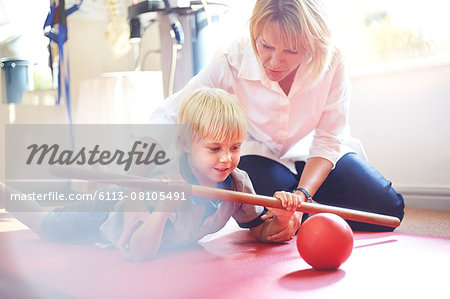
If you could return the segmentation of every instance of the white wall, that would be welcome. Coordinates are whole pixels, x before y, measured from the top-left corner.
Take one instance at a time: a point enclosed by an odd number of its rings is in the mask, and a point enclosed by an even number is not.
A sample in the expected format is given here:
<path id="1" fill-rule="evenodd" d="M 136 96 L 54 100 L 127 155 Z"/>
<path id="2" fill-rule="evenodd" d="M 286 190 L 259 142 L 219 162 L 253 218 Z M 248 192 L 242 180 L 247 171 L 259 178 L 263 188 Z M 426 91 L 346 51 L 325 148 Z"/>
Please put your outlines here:
<path id="1" fill-rule="evenodd" d="M 450 63 L 438 63 L 409 67 L 401 67 L 393 70 L 352 77 L 353 93 L 350 116 L 353 135 L 359 138 L 364 144 L 371 163 L 387 178 L 393 181 L 395 187 L 403 194 L 410 205 L 418 207 L 427 207 L 431 205 L 435 208 L 450 210 L 450 120 L 449 116 L 450 106 Z"/>
<path id="2" fill-rule="evenodd" d="M 134 55 L 131 50 L 127 55 L 115 60 L 106 41 L 105 34 L 107 19 L 95 17 L 79 15 L 76 13 L 68 17 L 68 38 L 66 50 L 69 56 L 70 68 L 72 110 L 76 112 L 80 84 L 82 80 L 99 76 L 103 73 L 108 72 L 113 72 L 130 71 L 134 69 Z M 68 119 L 65 105 L 53 106 L 37 106 L 15 105 L 15 124 L 68 124 Z M 0 180 L 4 180 L 5 176 L 5 171 L 4 167 L 5 163 L 5 125 L 10 123 L 10 107 L 0 102 L 0 145 Z M 158 28 L 156 26 L 148 28 L 143 37 L 143 43 L 142 48 L 144 52 L 148 50 L 157 48 L 159 44 Z M 145 70 L 159 70 L 159 54 L 148 55 L 145 65 Z M 4 92 L 0 83 L 0 95 Z M 2 53 L 0 48 L 0 57 L 3 57 Z M 77 115 L 72 115 L 75 120 Z"/>
<path id="3" fill-rule="evenodd" d="M 68 49 L 70 57 L 71 94 L 74 101 L 74 107 L 79 96 L 78 91 L 81 81 L 88 78 L 98 77 L 101 73 L 114 72 L 130 71 L 134 70 L 134 55 L 132 50 L 122 57 L 115 59 L 105 38 L 106 20 L 89 18 L 85 18 L 81 16 L 74 15 L 68 19 L 69 21 L 68 25 L 69 31 Z M 151 26 L 145 33 L 143 37 L 142 53 L 150 49 L 158 49 L 159 45 L 159 38 L 157 26 Z M 145 65 L 145 70 L 159 70 L 159 54 L 150 54 L 147 59 Z"/>

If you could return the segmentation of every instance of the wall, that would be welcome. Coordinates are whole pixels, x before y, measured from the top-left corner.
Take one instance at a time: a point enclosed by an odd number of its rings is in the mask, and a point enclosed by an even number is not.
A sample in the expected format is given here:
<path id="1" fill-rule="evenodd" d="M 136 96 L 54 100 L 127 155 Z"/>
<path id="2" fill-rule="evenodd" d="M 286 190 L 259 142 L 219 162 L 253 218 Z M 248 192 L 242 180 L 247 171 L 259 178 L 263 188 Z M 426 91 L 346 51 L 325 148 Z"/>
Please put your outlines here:
<path id="1" fill-rule="evenodd" d="M 134 53 L 131 51 L 126 55 L 117 59 L 114 58 L 106 41 L 105 35 L 106 23 L 106 17 L 102 18 L 82 15 L 75 13 L 68 18 L 68 40 L 66 44 L 66 51 L 69 55 L 70 69 L 72 110 L 76 112 L 80 85 L 83 80 L 97 77 L 106 72 L 113 72 L 130 71 L 134 70 Z M 39 106 L 15 105 L 15 124 L 68 124 L 67 110 L 65 105 L 53 106 Z M 4 167 L 5 163 L 5 133 L 4 128 L 6 124 L 10 124 L 10 106 L 0 102 L 0 146 L 0 180 L 4 180 L 5 176 L 5 171 Z M 143 38 L 142 51 L 145 52 L 159 47 L 159 39 L 157 26 L 149 28 L 144 34 Z M 149 54 L 145 63 L 145 70 L 159 70 L 159 54 Z M 3 92 L 1 84 L 0 85 L 0 95 Z M 73 116 L 76 121 L 77 117 L 76 113 Z M 0 58 L 3 54 L 0 48 Z"/>
<path id="2" fill-rule="evenodd" d="M 409 205 L 424 208 L 429 207 L 450 210 L 450 119 L 448 115 L 450 108 L 450 62 L 395 68 L 391 70 L 352 77 L 353 93 L 350 116 L 350 121 L 353 135 L 359 138 L 364 144 L 371 163 L 393 182 L 395 187 L 404 195 Z"/>
<path id="3" fill-rule="evenodd" d="M 114 58 L 110 47 L 107 42 L 105 37 L 106 23 L 105 19 L 89 18 L 75 15 L 69 19 L 69 35 L 68 48 L 70 57 L 71 85 L 72 90 L 71 94 L 76 106 L 76 100 L 79 96 L 78 91 L 80 84 L 83 79 L 91 78 L 100 76 L 102 73 L 130 71 L 134 70 L 134 54 L 132 50 L 122 57 Z M 157 26 L 150 26 L 143 36 L 142 54 L 152 49 L 158 49 L 159 45 L 159 38 Z M 159 54 L 149 54 L 145 62 L 145 70 L 159 70 Z"/>

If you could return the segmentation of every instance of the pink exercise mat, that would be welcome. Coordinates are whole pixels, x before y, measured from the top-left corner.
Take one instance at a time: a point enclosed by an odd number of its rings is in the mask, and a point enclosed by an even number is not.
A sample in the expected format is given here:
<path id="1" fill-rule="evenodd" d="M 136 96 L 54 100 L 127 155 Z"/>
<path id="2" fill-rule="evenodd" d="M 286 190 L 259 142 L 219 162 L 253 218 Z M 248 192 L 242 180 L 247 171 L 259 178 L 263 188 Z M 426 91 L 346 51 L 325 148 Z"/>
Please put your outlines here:
<path id="1" fill-rule="evenodd" d="M 125 260 L 117 250 L 103 250 L 95 247 L 49 243 L 40 240 L 30 231 L 21 231 L 0 233 L 0 298 L 246 298 L 434 298 L 450 298 L 450 239 L 393 233 L 355 233 L 354 249 L 349 259 L 337 271 L 315 271 L 299 257 L 294 239 L 287 243 L 278 245 L 256 243 L 248 231 L 239 229 L 234 223 L 229 223 L 224 230 L 200 241 L 198 246 L 181 251 L 161 254 L 156 260 L 144 263 L 135 263 Z"/>

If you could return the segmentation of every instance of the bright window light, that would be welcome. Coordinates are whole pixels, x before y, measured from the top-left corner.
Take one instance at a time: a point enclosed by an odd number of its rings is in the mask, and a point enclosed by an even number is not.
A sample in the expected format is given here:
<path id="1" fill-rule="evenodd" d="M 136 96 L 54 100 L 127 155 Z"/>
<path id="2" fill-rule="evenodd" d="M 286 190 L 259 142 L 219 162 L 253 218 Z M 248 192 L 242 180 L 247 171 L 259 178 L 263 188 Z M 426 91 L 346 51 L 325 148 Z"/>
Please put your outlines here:
<path id="1" fill-rule="evenodd" d="M 376 1 L 368 0 L 324 0 L 327 8 L 335 38 L 339 46 L 345 53 L 351 68 L 367 68 L 376 64 L 397 63 L 407 64 L 419 61 L 443 61 L 450 62 L 450 35 L 447 31 L 450 27 L 450 2 L 445 0 L 430 0 L 426 2 L 415 0 L 380 0 Z"/>

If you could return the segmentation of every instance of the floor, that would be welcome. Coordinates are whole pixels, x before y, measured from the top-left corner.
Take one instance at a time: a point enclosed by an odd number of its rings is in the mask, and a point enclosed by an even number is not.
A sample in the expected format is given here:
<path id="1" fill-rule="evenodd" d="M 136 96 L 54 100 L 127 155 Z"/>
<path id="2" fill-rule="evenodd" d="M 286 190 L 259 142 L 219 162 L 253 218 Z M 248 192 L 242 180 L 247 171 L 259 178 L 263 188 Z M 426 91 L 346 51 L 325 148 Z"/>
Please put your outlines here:
<path id="1" fill-rule="evenodd" d="M 163 252 L 154 260 L 144 263 L 133 263 L 127 260 L 116 250 L 104 250 L 95 246 L 71 245 L 40 241 L 34 233 L 26 230 L 0 233 L 0 295 L 2 299 L 15 298 L 187 298 L 245 299 L 274 297 L 281 298 L 347 298 L 420 298 L 447 299 L 450 289 L 445 269 L 450 269 L 450 239 L 418 234 L 449 235 L 450 213 L 434 211 L 408 210 L 399 233 L 355 233 L 354 246 L 350 258 L 336 271 L 315 271 L 299 256 L 295 238 L 283 244 L 272 244 L 256 243 L 248 231 L 240 229 L 232 220 L 219 232 L 201 240 L 198 245 L 178 252 Z M 1 227 L 17 225 L 15 221 L 3 214 Z"/>
<path id="2" fill-rule="evenodd" d="M 401 224 L 395 231 L 398 232 L 423 235 L 445 237 L 450 237 L 450 211 L 431 210 L 415 209 L 410 209 L 405 209 L 405 216 Z"/>
<path id="3" fill-rule="evenodd" d="M 405 233 L 433 236 L 446 237 L 450 237 L 450 211 L 427 210 L 407 208 L 405 211 L 405 216 L 400 226 L 394 231 Z M 0 209 L 0 232 L 28 229 L 21 223 L 4 211 L 4 209 Z"/>
<path id="4" fill-rule="evenodd" d="M 0 209 L 0 232 L 13 231 L 27 229 L 27 227 L 21 223 L 9 214 L 3 209 Z"/>

